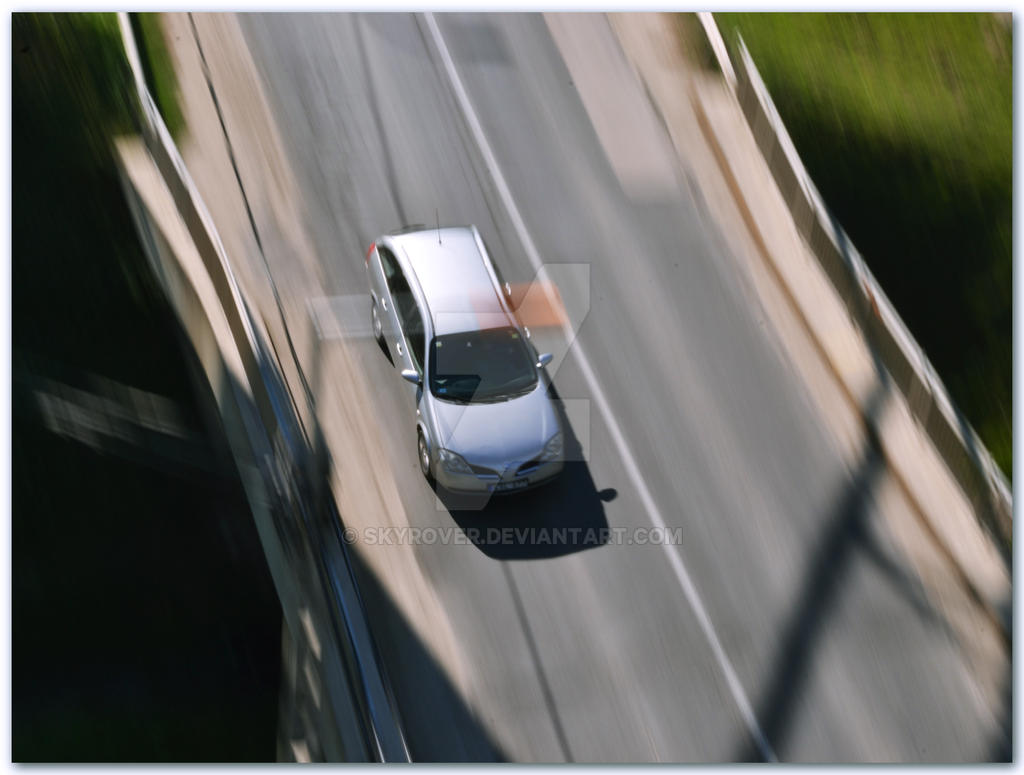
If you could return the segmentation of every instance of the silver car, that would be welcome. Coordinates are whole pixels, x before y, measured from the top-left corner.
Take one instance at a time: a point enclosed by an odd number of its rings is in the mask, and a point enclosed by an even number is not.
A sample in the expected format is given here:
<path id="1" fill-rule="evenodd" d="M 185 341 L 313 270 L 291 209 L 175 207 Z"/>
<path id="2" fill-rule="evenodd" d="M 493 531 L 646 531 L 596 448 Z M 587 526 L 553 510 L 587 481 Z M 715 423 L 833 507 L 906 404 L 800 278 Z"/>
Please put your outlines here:
<path id="1" fill-rule="evenodd" d="M 509 301 L 510 287 L 501 281 L 475 226 L 434 229 L 411 227 L 381 236 L 370 246 L 365 260 L 371 298 L 373 332 L 407 382 L 416 407 L 415 418 L 419 464 L 424 476 L 450 491 L 486 494 L 520 491 L 549 481 L 563 469 L 563 428 L 548 392 L 548 379 L 543 369 L 551 361 L 551 354 L 538 355 Z"/>

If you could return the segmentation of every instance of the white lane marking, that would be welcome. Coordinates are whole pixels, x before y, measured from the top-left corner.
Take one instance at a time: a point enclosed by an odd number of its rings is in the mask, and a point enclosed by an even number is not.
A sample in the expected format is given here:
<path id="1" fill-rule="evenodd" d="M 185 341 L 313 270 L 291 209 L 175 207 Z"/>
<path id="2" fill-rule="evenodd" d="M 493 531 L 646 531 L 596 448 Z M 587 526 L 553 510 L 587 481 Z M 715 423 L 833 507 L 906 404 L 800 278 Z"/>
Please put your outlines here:
<path id="1" fill-rule="evenodd" d="M 440 55 L 457 100 L 486 164 L 519 238 L 535 271 L 542 272 L 544 265 L 516 205 L 442 36 L 433 14 L 426 11 L 424 18 Z M 774 751 L 759 725 L 749 700 L 719 639 L 700 596 L 680 555 L 669 544 L 660 544 L 714 654 L 741 715 L 761 754 L 768 761 L 777 761 Z M 606 396 L 599 385 L 581 342 L 577 337 L 574 343 L 576 357 L 592 395 L 652 523 L 662 531 L 667 531 L 668 527 L 641 474 L 639 467 L 613 414 Z M 571 337 L 573 333 L 566 324 L 566 336 Z"/>

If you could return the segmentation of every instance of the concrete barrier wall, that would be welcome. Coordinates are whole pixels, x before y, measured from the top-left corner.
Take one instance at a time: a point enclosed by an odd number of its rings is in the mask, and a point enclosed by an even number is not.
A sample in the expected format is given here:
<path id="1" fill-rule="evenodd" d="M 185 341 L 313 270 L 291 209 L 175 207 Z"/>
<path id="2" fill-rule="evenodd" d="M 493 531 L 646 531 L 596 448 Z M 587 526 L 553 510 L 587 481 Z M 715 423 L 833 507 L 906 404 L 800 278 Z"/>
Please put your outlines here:
<path id="1" fill-rule="evenodd" d="M 315 651 L 322 654 L 317 669 L 319 689 L 331 702 L 316 704 L 313 735 L 320 757 L 336 761 L 408 761 L 409 757 L 394 701 L 370 633 L 334 505 L 314 502 L 317 489 L 309 480 L 311 447 L 276 361 L 250 317 L 226 253 L 210 215 L 146 87 L 127 14 L 120 13 L 119 21 L 139 100 L 138 127 L 144 145 L 144 160 L 128 140 L 117 143 L 122 184 L 147 255 L 194 347 L 217 400 L 278 591 L 291 638 L 301 643 L 308 639 L 309 623 L 298 620 L 299 605 L 319 618 L 324 628 Z M 163 193 L 163 205 L 153 204 Z"/>
<path id="2" fill-rule="evenodd" d="M 738 40 L 739 64 L 735 68 L 724 45 L 714 45 L 722 39 L 709 13 L 699 14 L 724 74 L 735 74 L 728 79 L 758 146 L 804 240 L 844 302 L 853 321 L 860 327 L 878 364 L 906 398 L 911 412 L 973 505 L 984 527 L 1006 548 L 1012 540 L 1012 495 L 1006 478 L 964 416 L 956 408 L 939 377 L 850 240 L 827 207 L 806 170 L 765 85 L 742 38 Z"/>
<path id="3" fill-rule="evenodd" d="M 183 224 L 172 222 L 178 217 L 169 193 L 152 182 L 159 177 L 148 153 L 135 138 L 120 138 L 116 155 L 122 184 L 132 215 L 149 260 L 194 351 L 217 408 L 253 516 L 281 604 L 286 628 L 306 653 L 310 650 L 297 612 L 308 605 L 306 592 L 292 577 L 286 557 L 296 551 L 297 536 L 288 529 L 294 508 L 285 495 L 286 489 L 275 485 L 273 445 L 261 422 L 252 393 L 240 378 L 244 376 L 241 361 L 215 292 Z M 366 745 L 359 707 L 354 700 L 357 694 L 337 660 L 324 659 L 309 668 L 329 700 L 312 719 L 316 723 L 314 755 L 330 760 L 365 761 L 373 758 Z M 301 695 L 293 687 L 288 696 Z M 153 173 L 147 176 L 147 165 Z"/>

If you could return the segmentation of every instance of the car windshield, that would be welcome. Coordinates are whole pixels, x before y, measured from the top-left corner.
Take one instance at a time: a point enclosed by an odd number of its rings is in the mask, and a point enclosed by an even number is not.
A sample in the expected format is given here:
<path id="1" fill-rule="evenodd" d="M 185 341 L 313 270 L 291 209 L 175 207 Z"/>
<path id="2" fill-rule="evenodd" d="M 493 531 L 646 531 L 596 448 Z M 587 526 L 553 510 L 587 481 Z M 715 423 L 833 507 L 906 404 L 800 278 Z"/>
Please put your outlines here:
<path id="1" fill-rule="evenodd" d="M 493 402 L 507 399 L 531 391 L 537 385 L 537 373 L 529 349 L 515 328 L 504 327 L 437 336 L 431 341 L 430 354 L 429 382 L 431 393 L 439 399 L 467 403 Z"/>

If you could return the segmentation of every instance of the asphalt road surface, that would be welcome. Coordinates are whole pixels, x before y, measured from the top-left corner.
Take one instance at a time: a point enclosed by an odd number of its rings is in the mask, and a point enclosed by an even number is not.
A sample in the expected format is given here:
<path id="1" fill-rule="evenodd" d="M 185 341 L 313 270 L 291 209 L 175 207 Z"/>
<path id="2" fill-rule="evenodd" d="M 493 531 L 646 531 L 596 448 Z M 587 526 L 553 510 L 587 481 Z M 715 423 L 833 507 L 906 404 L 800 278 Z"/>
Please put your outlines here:
<path id="1" fill-rule="evenodd" d="M 418 546 L 417 556 L 448 612 L 472 677 L 479 740 L 454 740 L 447 724 L 431 723 L 431 697 L 416 696 L 398 642 L 381 643 L 404 713 L 411 752 L 420 759 L 461 756 L 529 761 L 715 761 L 776 756 L 785 760 L 961 761 L 989 758 L 1000 743 L 998 720 L 984 705 L 954 640 L 889 542 L 873 494 L 884 469 L 869 448 L 851 468 L 815 417 L 809 397 L 758 315 L 757 301 L 683 172 L 625 186 L 594 128 L 542 15 L 438 15 L 435 21 L 452 67 L 423 15 L 243 15 L 243 30 L 261 73 L 304 198 L 303 207 L 331 294 L 364 293 L 364 253 L 375 235 L 412 223 L 477 224 L 507 280 L 531 282 L 534 261 L 590 266 L 557 275 L 569 308 L 587 310 L 575 345 L 553 374 L 558 393 L 576 406 L 572 448 L 586 450 L 557 483 L 477 512 L 441 509 L 417 470 L 408 393 L 378 346 L 364 338 L 355 348 L 377 394 L 379 416 L 410 523 L 422 527 L 618 527 L 617 538 L 579 543 Z M 630 545 L 629 539 L 662 524 L 679 542 Z M 288 259 L 270 256 L 274 277 L 288 274 Z M 466 121 L 452 69 L 476 118 Z"/>

